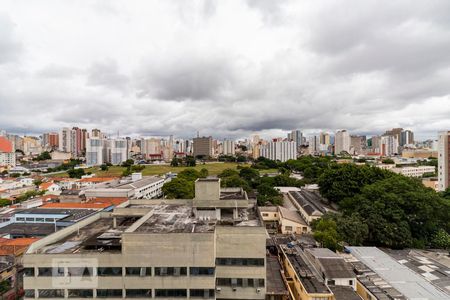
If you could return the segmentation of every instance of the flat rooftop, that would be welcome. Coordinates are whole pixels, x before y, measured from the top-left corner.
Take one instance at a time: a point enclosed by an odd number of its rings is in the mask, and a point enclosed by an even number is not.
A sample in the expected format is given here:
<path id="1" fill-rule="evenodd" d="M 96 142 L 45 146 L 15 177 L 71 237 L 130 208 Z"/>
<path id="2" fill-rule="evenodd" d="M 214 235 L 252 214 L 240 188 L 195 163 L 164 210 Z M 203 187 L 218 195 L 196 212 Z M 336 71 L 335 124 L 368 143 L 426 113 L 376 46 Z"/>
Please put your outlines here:
<path id="1" fill-rule="evenodd" d="M 30 237 L 39 237 L 46 236 L 50 234 L 55 232 L 55 224 L 39 223 L 13 223 L 0 228 L 0 234 L 9 234 L 17 236 Z"/>
<path id="2" fill-rule="evenodd" d="M 152 215 L 141 225 L 133 232 L 158 233 L 183 233 L 214 232 L 215 222 L 202 221 L 195 219 L 191 207 L 182 205 L 158 205 L 153 208 Z"/>
<path id="3" fill-rule="evenodd" d="M 268 255 L 270 256 L 266 256 L 266 272 L 267 278 L 266 293 L 272 295 L 288 295 L 289 293 L 288 289 L 282 275 L 282 269 L 281 265 L 276 256 Z"/>
<path id="4" fill-rule="evenodd" d="M 336 300 L 361 300 L 361 297 L 354 291 L 352 287 L 348 286 L 331 286 L 330 284 L 329 289 L 333 292 L 334 298 Z"/>
<path id="5" fill-rule="evenodd" d="M 367 266 L 389 284 L 409 299 L 438 300 L 448 300 L 450 296 L 435 286 L 423 276 L 420 275 L 376 247 L 349 247 L 353 256 L 355 257 Z"/>
<path id="6" fill-rule="evenodd" d="M 79 253 L 95 251 L 102 251 L 106 250 L 111 251 L 120 251 L 121 247 L 120 243 L 121 239 L 121 234 L 133 223 L 139 219 L 136 217 L 117 217 L 117 227 L 113 228 L 113 218 L 101 218 L 79 229 L 79 230 L 66 237 L 61 239 L 54 243 L 43 247 L 39 249 L 39 253 L 57 254 L 68 253 Z"/>
<path id="7" fill-rule="evenodd" d="M 153 176 L 149 176 L 151 177 L 143 177 L 142 179 L 134 181 L 134 182 L 125 183 L 125 184 L 117 186 L 114 188 L 121 189 L 134 189 L 139 188 L 158 182 L 163 181 L 163 179 L 159 177 Z"/>

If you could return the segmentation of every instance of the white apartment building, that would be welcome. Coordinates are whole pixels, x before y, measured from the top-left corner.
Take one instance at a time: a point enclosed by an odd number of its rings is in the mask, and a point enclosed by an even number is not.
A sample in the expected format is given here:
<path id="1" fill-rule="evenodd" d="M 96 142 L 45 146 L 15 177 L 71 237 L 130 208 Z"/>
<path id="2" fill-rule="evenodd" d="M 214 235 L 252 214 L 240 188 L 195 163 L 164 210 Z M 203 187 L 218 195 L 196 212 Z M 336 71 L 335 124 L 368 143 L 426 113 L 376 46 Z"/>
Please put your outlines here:
<path id="1" fill-rule="evenodd" d="M 387 135 L 385 136 L 381 136 L 380 143 L 380 148 L 382 157 L 383 156 L 392 156 L 399 153 L 399 142 L 397 137 L 393 135 Z"/>
<path id="2" fill-rule="evenodd" d="M 62 128 L 59 134 L 59 150 L 63 152 L 71 152 L 72 150 L 72 145 L 71 140 L 72 142 L 71 129 L 66 127 L 64 128 Z"/>
<path id="3" fill-rule="evenodd" d="M 439 191 L 443 191 L 447 189 L 450 185 L 450 170 L 449 166 L 450 162 L 450 131 L 446 131 L 444 132 L 440 132 L 438 136 L 438 187 Z"/>
<path id="4" fill-rule="evenodd" d="M 108 162 L 109 162 L 114 165 L 118 165 L 127 160 L 127 140 L 123 139 L 111 139 L 107 141 L 107 146 Z"/>
<path id="5" fill-rule="evenodd" d="M 0 167 L 15 167 L 16 165 L 16 159 L 15 152 L 0 152 Z"/>
<path id="6" fill-rule="evenodd" d="M 106 162 L 106 153 L 105 140 L 99 137 L 91 137 L 86 140 L 86 163 L 89 167 L 90 166 L 100 165 Z"/>
<path id="7" fill-rule="evenodd" d="M 224 140 L 222 143 L 222 153 L 223 155 L 227 155 L 234 156 L 235 154 L 235 141 L 231 140 Z"/>
<path id="8" fill-rule="evenodd" d="M 320 143 L 319 136 L 310 136 L 308 139 L 308 149 L 310 154 L 315 154 L 319 152 L 320 148 Z"/>
<path id="9" fill-rule="evenodd" d="M 422 177 L 424 174 L 429 173 L 435 173 L 437 169 L 433 166 L 419 166 L 417 167 L 410 167 L 396 168 L 392 168 L 391 170 L 396 173 L 401 174 L 408 177 Z"/>
<path id="10" fill-rule="evenodd" d="M 273 160 L 278 160 L 284 162 L 288 160 L 297 158 L 297 143 L 294 141 L 271 141 L 265 145 L 261 145 L 259 149 L 259 156 L 261 156 Z"/>
<path id="11" fill-rule="evenodd" d="M 335 154 L 339 154 L 344 151 L 345 152 L 350 153 L 350 150 L 351 140 L 349 132 L 346 130 L 340 130 L 342 131 L 337 131 L 335 135 Z"/>

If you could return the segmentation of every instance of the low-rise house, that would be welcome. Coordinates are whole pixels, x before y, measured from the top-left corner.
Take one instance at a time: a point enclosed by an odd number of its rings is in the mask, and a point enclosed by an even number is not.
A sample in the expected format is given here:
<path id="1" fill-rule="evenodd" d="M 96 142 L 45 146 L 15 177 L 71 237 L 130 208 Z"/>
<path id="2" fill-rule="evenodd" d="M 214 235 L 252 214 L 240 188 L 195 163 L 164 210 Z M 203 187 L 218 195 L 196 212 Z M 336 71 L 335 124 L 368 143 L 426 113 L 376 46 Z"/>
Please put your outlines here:
<path id="1" fill-rule="evenodd" d="M 279 232 L 283 234 L 302 234 L 307 233 L 311 231 L 310 227 L 309 227 L 297 211 L 293 211 L 281 206 L 267 206 L 265 207 L 260 207 L 259 209 L 261 217 L 264 222 L 269 233 L 277 233 Z"/>
<path id="2" fill-rule="evenodd" d="M 325 199 L 317 192 L 304 189 L 300 191 L 292 191 L 287 194 L 289 198 L 292 202 L 308 225 L 313 221 L 322 217 L 325 213 L 330 212 L 336 212 L 336 210 L 326 203 Z"/>

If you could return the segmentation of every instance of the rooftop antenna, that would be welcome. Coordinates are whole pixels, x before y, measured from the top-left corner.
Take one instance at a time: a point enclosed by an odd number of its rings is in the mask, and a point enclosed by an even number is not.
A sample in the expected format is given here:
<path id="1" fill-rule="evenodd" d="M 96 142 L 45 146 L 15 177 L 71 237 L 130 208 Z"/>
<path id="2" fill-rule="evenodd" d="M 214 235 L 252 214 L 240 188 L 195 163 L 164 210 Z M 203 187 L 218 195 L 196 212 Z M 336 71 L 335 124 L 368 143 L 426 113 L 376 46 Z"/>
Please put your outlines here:
<path id="1" fill-rule="evenodd" d="M 199 137 L 199 131 L 197 131 L 197 137 Z"/>

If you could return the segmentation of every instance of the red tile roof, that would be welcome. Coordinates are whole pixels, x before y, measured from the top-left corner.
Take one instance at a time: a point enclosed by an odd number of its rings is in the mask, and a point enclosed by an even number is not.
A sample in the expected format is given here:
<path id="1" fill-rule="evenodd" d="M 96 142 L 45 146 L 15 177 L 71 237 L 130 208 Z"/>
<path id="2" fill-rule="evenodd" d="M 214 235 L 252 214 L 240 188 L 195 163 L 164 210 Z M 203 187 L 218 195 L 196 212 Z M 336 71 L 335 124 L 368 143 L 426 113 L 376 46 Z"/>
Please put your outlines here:
<path id="1" fill-rule="evenodd" d="M 109 203 L 47 203 L 43 205 L 39 208 L 63 208 L 82 209 L 103 209 L 108 207 L 112 205 Z"/>
<path id="2" fill-rule="evenodd" d="M 47 190 L 50 186 L 54 184 L 53 182 L 45 182 L 39 185 L 39 189 L 43 190 Z"/>

